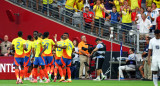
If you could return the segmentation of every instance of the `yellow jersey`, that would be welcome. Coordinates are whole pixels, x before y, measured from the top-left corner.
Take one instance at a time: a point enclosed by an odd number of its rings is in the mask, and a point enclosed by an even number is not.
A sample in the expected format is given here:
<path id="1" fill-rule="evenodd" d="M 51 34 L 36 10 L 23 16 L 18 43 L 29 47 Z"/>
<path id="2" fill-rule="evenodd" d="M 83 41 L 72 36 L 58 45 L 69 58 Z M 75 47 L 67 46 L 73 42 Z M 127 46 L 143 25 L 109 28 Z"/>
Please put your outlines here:
<path id="1" fill-rule="evenodd" d="M 56 48 L 56 55 L 55 59 L 60 59 L 61 56 L 62 58 L 63 53 L 63 49 L 59 48 Z M 59 46 L 64 46 L 64 41 L 58 41 L 57 44 Z"/>
<path id="2" fill-rule="evenodd" d="M 63 49 L 63 57 L 69 59 L 71 59 L 72 50 L 74 49 L 74 45 L 73 45 L 72 41 L 69 40 L 69 39 L 65 39 L 67 40 L 64 40 L 64 45 L 68 47 L 65 49 Z"/>
<path id="3" fill-rule="evenodd" d="M 79 0 L 77 0 L 76 4 L 77 2 L 77 5 L 74 5 L 74 8 L 79 10 L 82 11 L 83 11 L 83 7 L 84 7 L 83 1 L 79 2 L 77 1 Z M 77 6 L 78 6 L 78 7 L 77 8 Z M 76 11 L 77 11 L 77 10 L 76 9 Z"/>
<path id="4" fill-rule="evenodd" d="M 100 9 L 101 6 L 103 8 L 105 7 L 100 4 L 100 7 L 98 7 L 97 5 L 94 5 L 93 9 L 95 9 L 96 8 L 96 10 L 95 10 L 95 19 L 103 18 L 103 11 Z M 96 7 L 97 7 L 97 8 Z"/>
<path id="5" fill-rule="evenodd" d="M 69 9 L 73 9 L 75 4 L 76 4 L 76 0 L 67 0 L 65 6 L 65 8 Z"/>
<path id="6" fill-rule="evenodd" d="M 33 43 L 32 45 L 32 41 L 28 40 L 27 39 L 25 43 L 26 45 L 27 51 L 24 51 L 25 55 L 25 56 L 30 57 L 32 48 Z"/>
<path id="7" fill-rule="evenodd" d="M 118 13 L 119 11 L 120 13 L 120 5 L 119 0 L 114 0 L 114 3 L 116 7 Z"/>
<path id="8" fill-rule="evenodd" d="M 14 57 L 24 58 L 25 54 L 24 56 L 24 50 L 23 45 L 25 44 L 25 40 L 23 38 L 19 37 L 14 39 L 13 38 L 12 45 L 14 45 L 15 53 Z"/>
<path id="9" fill-rule="evenodd" d="M 48 0 L 43 0 L 43 4 L 47 4 L 47 2 Z M 50 4 L 54 3 L 53 2 L 53 0 L 49 0 L 49 5 Z"/>
<path id="10" fill-rule="evenodd" d="M 131 0 L 131 9 L 137 9 L 135 8 L 139 7 L 138 0 Z"/>
<path id="11" fill-rule="evenodd" d="M 160 9 L 160 1 L 154 0 L 152 1 L 155 2 L 158 9 L 159 7 Z"/>
<path id="12" fill-rule="evenodd" d="M 146 0 L 147 6 L 147 7 L 151 7 L 152 5 L 152 0 Z"/>
<path id="13" fill-rule="evenodd" d="M 43 56 L 53 56 L 52 51 L 53 44 L 54 46 L 55 44 L 52 39 L 45 38 L 44 40 L 43 38 L 42 45 L 42 46 L 46 45 L 47 48 L 46 49 L 43 53 Z"/>
<path id="14" fill-rule="evenodd" d="M 124 13 L 125 12 L 127 13 L 125 14 L 122 13 L 122 23 L 132 23 L 131 16 L 131 12 L 129 12 L 129 7 L 128 9 L 124 9 Z"/>
<path id="15" fill-rule="evenodd" d="M 35 53 L 35 57 L 39 57 L 39 55 L 42 50 L 41 51 L 42 47 L 42 42 L 39 40 L 34 40 L 32 47 L 34 48 Z"/>

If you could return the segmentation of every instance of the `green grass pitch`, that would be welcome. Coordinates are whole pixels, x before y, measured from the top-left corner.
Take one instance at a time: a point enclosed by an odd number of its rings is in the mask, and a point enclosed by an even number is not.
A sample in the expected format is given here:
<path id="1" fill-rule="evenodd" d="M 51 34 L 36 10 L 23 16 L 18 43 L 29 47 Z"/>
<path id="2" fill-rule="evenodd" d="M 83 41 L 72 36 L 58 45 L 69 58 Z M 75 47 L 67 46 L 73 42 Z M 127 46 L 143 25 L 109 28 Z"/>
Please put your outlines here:
<path id="1" fill-rule="evenodd" d="M 57 82 L 45 83 L 31 83 L 28 81 L 23 81 L 23 84 L 19 84 L 17 85 L 16 82 L 16 80 L 0 80 L 0 86 L 16 86 L 20 85 L 18 86 L 154 86 L 152 81 L 148 81 L 134 80 L 125 80 L 121 81 L 115 80 L 107 80 L 101 81 L 85 80 L 73 80 L 72 83 L 67 83 L 63 82 L 59 83 L 57 80 Z M 159 83 L 160 85 L 160 82 Z"/>

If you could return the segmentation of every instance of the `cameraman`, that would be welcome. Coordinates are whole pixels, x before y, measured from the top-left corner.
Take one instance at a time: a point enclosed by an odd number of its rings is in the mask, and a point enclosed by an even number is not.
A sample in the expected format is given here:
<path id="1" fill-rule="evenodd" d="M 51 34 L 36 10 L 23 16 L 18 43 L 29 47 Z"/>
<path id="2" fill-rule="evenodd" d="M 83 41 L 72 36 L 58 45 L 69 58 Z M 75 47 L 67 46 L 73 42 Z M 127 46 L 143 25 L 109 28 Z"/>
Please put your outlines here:
<path id="1" fill-rule="evenodd" d="M 106 46 L 102 41 L 101 39 L 97 38 L 95 39 L 97 40 L 95 40 L 97 44 L 96 48 L 92 51 L 91 56 L 94 54 L 95 57 L 96 55 L 96 66 L 97 78 L 93 80 L 97 81 L 101 81 L 100 77 L 100 73 L 101 75 L 102 80 L 105 79 L 105 76 L 103 75 L 102 66 L 105 58 Z"/>

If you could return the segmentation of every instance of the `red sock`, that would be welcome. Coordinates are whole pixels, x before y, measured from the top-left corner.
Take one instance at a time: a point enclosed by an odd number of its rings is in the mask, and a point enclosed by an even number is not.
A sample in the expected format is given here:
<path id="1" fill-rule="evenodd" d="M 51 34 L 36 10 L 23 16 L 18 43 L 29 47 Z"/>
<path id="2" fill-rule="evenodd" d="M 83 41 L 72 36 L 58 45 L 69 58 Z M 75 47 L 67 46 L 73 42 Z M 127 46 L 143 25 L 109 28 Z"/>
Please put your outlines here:
<path id="1" fill-rule="evenodd" d="M 26 78 L 28 75 L 28 67 L 24 67 L 24 77 Z"/>
<path id="2" fill-rule="evenodd" d="M 24 74 L 24 70 L 20 70 L 20 79 L 22 79 Z"/>
<path id="3" fill-rule="evenodd" d="M 15 75 L 18 80 L 19 78 L 19 69 L 15 69 Z"/>
<path id="4" fill-rule="evenodd" d="M 66 74 L 66 69 L 63 69 L 63 75 L 65 78 Z"/>
<path id="5" fill-rule="evenodd" d="M 71 72 L 70 67 L 67 67 L 67 69 L 68 79 L 71 79 Z"/>
<path id="6" fill-rule="evenodd" d="M 34 67 L 31 72 L 32 77 L 34 77 Z"/>
<path id="7" fill-rule="evenodd" d="M 51 74 L 52 74 L 54 70 L 54 65 L 51 65 L 50 75 Z"/>
<path id="8" fill-rule="evenodd" d="M 38 75 L 37 68 L 33 68 L 34 74 L 33 72 L 34 78 L 35 79 L 37 79 L 37 73 Z"/>
<path id="9" fill-rule="evenodd" d="M 55 68 L 54 71 L 54 76 L 57 76 L 57 68 Z"/>
<path id="10" fill-rule="evenodd" d="M 41 80 L 44 76 L 44 72 L 41 68 L 40 73 L 40 78 Z"/>
<path id="11" fill-rule="evenodd" d="M 45 67 L 47 68 L 47 72 L 49 75 L 50 71 L 50 66 Z"/>
<path id="12" fill-rule="evenodd" d="M 58 66 L 59 73 L 61 77 L 63 77 L 63 73 L 62 68 L 61 66 Z"/>
<path id="13" fill-rule="evenodd" d="M 37 77 L 41 75 L 39 74 L 41 73 L 37 73 Z M 41 68 L 39 71 L 40 72 Z"/>
<path id="14" fill-rule="evenodd" d="M 44 73 L 46 78 L 49 79 L 48 74 L 46 69 L 43 69 Z"/>

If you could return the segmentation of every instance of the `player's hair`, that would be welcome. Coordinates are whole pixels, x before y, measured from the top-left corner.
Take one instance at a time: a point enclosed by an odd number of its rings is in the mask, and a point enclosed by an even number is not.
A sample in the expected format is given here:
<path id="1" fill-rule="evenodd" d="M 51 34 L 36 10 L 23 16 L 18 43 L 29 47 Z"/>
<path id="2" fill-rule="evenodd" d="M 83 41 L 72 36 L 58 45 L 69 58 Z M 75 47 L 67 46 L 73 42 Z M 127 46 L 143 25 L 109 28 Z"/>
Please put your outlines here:
<path id="1" fill-rule="evenodd" d="M 38 31 L 35 31 L 32 33 L 36 32 L 38 35 Z"/>
<path id="2" fill-rule="evenodd" d="M 20 31 L 18 33 L 18 37 L 22 37 L 23 33 L 24 32 Z"/>
<path id="3" fill-rule="evenodd" d="M 95 42 L 100 41 L 102 41 L 100 38 L 96 38 Z"/>
<path id="4" fill-rule="evenodd" d="M 63 39 L 63 35 L 61 35 L 61 39 Z"/>
<path id="5" fill-rule="evenodd" d="M 64 34 L 68 35 L 69 38 L 69 33 L 64 33 Z"/>
<path id="6" fill-rule="evenodd" d="M 41 37 L 42 35 L 42 33 L 38 33 L 38 37 Z"/>
<path id="7" fill-rule="evenodd" d="M 135 49 L 134 48 L 130 48 L 133 53 L 135 52 Z"/>
<path id="8" fill-rule="evenodd" d="M 27 39 L 30 40 L 32 39 L 32 36 L 30 35 L 28 35 Z"/>
<path id="9" fill-rule="evenodd" d="M 44 32 L 43 37 L 46 38 L 49 36 L 49 32 Z"/>
<path id="10" fill-rule="evenodd" d="M 159 34 L 160 33 L 160 29 L 159 31 L 158 29 L 154 31 L 154 34 Z"/>

